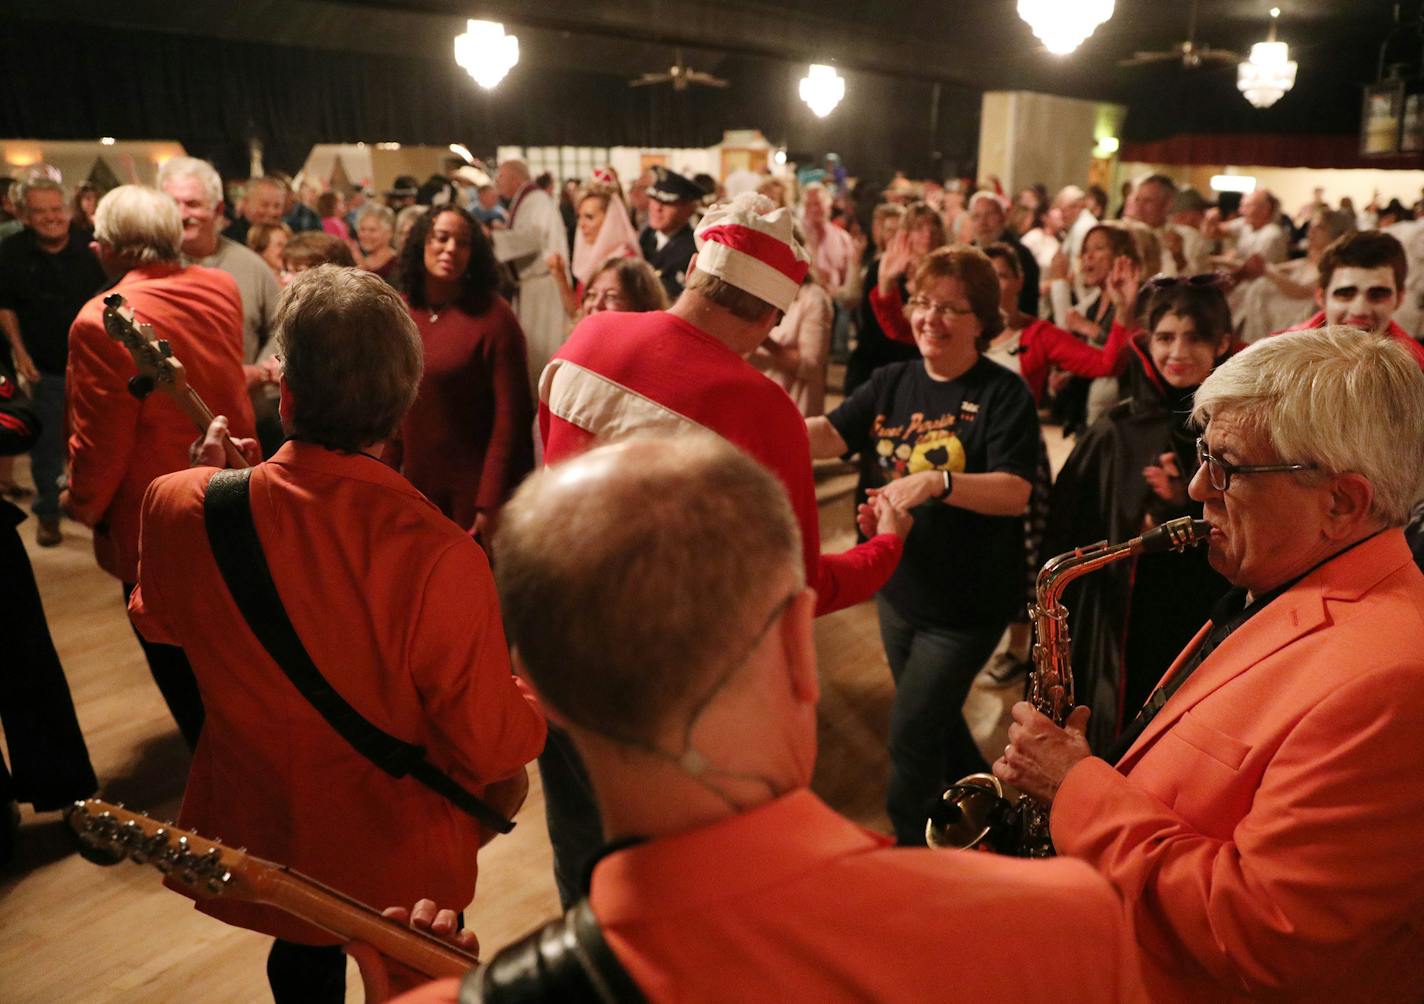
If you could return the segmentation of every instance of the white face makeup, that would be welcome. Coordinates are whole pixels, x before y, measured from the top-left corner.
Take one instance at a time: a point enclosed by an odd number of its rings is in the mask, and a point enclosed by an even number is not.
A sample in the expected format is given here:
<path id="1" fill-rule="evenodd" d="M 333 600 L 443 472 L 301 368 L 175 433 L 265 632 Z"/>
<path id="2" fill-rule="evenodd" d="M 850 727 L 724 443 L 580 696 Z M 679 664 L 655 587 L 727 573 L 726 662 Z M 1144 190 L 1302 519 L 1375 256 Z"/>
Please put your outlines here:
<path id="1" fill-rule="evenodd" d="M 1400 299 L 1392 267 L 1363 268 L 1352 266 L 1336 267 L 1322 299 L 1328 325 L 1346 324 L 1370 332 L 1385 333 L 1399 304 Z"/>

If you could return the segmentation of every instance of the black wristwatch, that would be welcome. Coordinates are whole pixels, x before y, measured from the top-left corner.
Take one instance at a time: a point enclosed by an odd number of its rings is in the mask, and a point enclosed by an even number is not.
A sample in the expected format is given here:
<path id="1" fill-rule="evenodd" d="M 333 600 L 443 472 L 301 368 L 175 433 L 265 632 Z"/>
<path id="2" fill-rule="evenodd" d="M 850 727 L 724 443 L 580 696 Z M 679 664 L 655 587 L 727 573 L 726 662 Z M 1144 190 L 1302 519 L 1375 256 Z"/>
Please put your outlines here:
<path id="1" fill-rule="evenodd" d="M 951 472 L 946 469 L 941 471 L 943 478 L 943 489 L 934 496 L 938 500 L 943 501 L 948 500 L 952 493 L 953 489 L 953 482 Z"/>

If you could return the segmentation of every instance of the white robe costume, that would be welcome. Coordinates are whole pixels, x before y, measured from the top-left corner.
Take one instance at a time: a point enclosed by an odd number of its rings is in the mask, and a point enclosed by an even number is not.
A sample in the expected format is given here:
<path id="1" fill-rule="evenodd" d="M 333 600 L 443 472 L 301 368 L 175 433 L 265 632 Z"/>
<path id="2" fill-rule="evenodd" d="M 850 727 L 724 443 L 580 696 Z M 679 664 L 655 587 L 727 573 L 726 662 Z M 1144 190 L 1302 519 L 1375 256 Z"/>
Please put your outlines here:
<path id="1" fill-rule="evenodd" d="M 568 262 L 569 254 L 566 228 L 557 205 L 547 193 L 530 184 L 524 187 L 510 206 L 510 228 L 492 232 L 496 260 L 510 263 L 517 274 L 519 285 L 514 307 L 526 338 L 531 392 L 536 394 L 540 374 L 568 336 L 568 322 L 558 284 L 547 266 L 546 257 L 555 252 Z"/>

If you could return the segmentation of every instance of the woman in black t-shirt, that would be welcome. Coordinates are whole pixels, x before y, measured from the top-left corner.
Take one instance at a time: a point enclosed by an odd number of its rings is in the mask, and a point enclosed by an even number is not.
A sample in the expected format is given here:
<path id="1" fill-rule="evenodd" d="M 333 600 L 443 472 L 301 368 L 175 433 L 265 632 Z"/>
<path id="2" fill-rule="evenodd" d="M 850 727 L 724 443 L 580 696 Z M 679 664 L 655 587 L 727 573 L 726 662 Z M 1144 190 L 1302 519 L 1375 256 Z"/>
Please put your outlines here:
<path id="1" fill-rule="evenodd" d="M 1037 458 L 1039 427 L 1033 399 L 1020 377 L 981 356 L 986 342 L 1001 330 L 998 280 L 990 261 L 973 247 L 957 246 L 935 250 L 916 265 L 911 278 L 909 316 L 922 359 L 882 367 L 831 415 L 807 421 L 813 456 L 830 457 L 857 452 L 875 457 L 880 484 L 869 491 L 872 506 L 892 505 L 911 512 L 914 520 L 900 565 L 877 598 L 882 637 L 896 687 L 890 738 L 892 768 L 887 807 L 900 843 L 923 844 L 928 808 L 947 782 L 988 768 L 960 711 L 974 677 L 995 647 L 1022 596 L 1023 517 Z"/>

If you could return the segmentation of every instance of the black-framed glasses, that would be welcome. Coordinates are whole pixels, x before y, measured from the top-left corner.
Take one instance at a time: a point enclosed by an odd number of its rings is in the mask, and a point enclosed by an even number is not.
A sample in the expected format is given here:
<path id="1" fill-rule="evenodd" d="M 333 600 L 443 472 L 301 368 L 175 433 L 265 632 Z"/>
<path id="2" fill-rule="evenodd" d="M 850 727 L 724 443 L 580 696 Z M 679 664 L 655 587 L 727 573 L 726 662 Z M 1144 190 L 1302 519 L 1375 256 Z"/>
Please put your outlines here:
<path id="1" fill-rule="evenodd" d="M 1316 464 L 1299 464 L 1237 465 L 1212 456 L 1208 451 L 1204 438 L 1196 439 L 1196 453 L 1198 465 L 1206 468 L 1209 483 L 1217 491 L 1224 492 L 1228 490 L 1233 476 L 1240 475 L 1271 473 L 1286 473 L 1318 469 Z"/>
<path id="2" fill-rule="evenodd" d="M 1154 290 L 1163 290 L 1179 285 L 1197 288 L 1207 288 L 1221 286 L 1227 278 L 1222 272 L 1208 272 L 1184 277 L 1159 274 L 1148 280 L 1147 285 Z"/>

